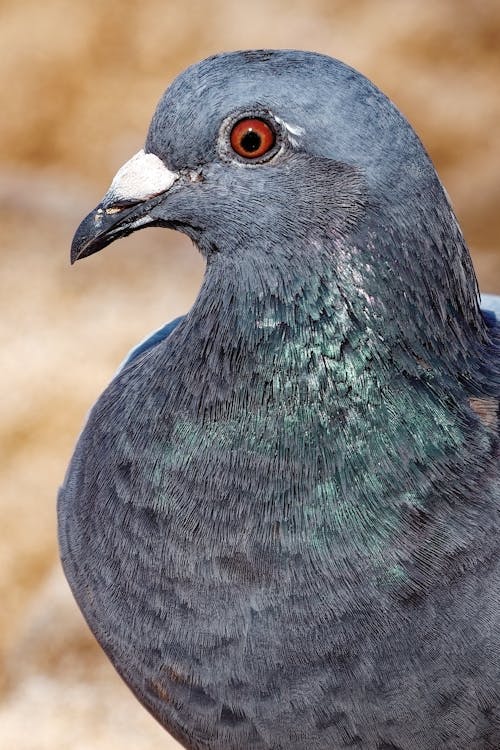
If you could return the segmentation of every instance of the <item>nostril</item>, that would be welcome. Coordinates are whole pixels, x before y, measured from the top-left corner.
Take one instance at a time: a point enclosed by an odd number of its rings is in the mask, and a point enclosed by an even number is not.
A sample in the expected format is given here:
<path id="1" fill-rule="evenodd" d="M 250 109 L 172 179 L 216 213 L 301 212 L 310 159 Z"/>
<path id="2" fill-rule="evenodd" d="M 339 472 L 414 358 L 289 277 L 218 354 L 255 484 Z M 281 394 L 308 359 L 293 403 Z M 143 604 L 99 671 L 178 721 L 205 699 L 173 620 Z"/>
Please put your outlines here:
<path id="1" fill-rule="evenodd" d="M 103 205 L 103 211 L 108 215 L 112 215 L 120 212 L 125 209 L 130 208 L 143 202 L 143 200 L 135 199 L 122 199 L 114 201 L 108 205 Z"/>

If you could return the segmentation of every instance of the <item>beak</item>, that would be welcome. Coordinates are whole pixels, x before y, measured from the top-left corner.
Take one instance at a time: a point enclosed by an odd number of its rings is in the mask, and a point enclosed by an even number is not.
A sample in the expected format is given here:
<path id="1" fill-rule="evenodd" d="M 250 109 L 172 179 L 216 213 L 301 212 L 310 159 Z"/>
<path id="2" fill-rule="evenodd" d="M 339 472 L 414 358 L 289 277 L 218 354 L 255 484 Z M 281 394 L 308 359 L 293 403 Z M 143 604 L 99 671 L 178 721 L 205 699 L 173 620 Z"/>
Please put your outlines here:
<path id="1" fill-rule="evenodd" d="M 118 238 L 130 234 L 140 228 L 153 225 L 156 221 L 148 214 L 149 210 L 163 200 L 166 193 L 179 177 L 179 173 L 171 172 L 158 157 L 151 153 L 146 153 L 142 149 L 120 168 L 102 202 L 80 223 L 73 239 L 71 249 L 71 264 L 102 249 Z"/>

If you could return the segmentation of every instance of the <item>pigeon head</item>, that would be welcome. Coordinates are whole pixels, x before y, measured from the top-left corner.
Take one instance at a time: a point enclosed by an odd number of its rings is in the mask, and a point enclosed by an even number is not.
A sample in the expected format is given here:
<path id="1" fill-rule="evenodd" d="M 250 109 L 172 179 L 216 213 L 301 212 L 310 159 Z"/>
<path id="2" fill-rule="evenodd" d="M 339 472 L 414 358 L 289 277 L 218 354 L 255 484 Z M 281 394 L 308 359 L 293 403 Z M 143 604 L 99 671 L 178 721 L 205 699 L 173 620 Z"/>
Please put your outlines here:
<path id="1" fill-rule="evenodd" d="M 333 241 L 345 238 L 346 232 L 366 221 L 368 209 L 386 215 L 397 212 L 408 213 L 415 204 L 416 191 L 434 190 L 436 175 L 414 132 L 387 98 L 363 76 L 337 60 L 310 53 L 290 51 L 265 51 L 222 54 L 191 67 L 178 77 L 162 97 L 150 126 L 145 147 L 120 169 L 102 203 L 76 233 L 72 260 L 88 256 L 118 237 L 149 225 L 162 225 L 179 229 L 193 237 L 205 255 L 218 251 L 228 255 L 251 251 L 259 245 L 264 256 L 286 248 L 287 240 L 296 250 L 298 238 L 310 239 L 321 233 Z"/>
<path id="2" fill-rule="evenodd" d="M 313 319 L 329 306 L 340 321 L 348 319 L 386 350 L 404 349 L 424 361 L 445 348 L 448 361 L 467 358 L 468 342 L 484 330 L 477 299 L 477 286 L 469 255 L 449 202 L 431 162 L 414 131 L 393 104 L 369 80 L 341 62 L 318 54 L 280 50 L 227 53 L 203 60 L 180 75 L 161 98 L 150 127 L 144 148 L 120 169 L 103 201 L 81 224 L 72 243 L 72 261 L 90 255 L 117 238 L 148 226 L 164 226 L 182 231 L 192 238 L 207 259 L 206 284 L 231 287 L 231 298 L 273 295 L 281 302 L 305 300 Z M 314 289 L 317 310 L 311 302 Z"/>

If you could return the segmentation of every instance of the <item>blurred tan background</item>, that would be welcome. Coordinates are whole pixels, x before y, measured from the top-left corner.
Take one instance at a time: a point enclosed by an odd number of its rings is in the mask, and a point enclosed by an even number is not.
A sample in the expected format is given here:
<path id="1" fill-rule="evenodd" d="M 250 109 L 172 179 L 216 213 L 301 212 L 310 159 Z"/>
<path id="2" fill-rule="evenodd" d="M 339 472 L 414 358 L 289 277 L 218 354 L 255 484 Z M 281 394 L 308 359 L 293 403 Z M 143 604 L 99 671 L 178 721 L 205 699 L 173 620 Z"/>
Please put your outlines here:
<path id="1" fill-rule="evenodd" d="M 70 269 L 68 256 L 71 237 L 80 219 L 97 203 L 118 166 L 141 147 L 154 106 L 172 77 L 187 65 L 216 51 L 255 47 L 295 47 L 321 51 L 340 58 L 362 70 L 388 93 L 414 124 L 431 155 L 450 194 L 471 249 L 483 290 L 500 292 L 500 94 L 500 3 L 496 0 L 267 0 L 203 2 L 64 0 L 0 2 L 0 63 L 1 109 L 0 134 L 1 285 L 0 454 L 0 748 L 26 750 L 80 750 L 172 748 L 176 746 L 133 699 L 95 645 L 73 603 L 57 562 L 55 496 L 84 416 L 129 348 L 149 331 L 189 308 L 201 278 L 202 264 L 191 244 L 179 235 L 158 229 L 141 232 Z"/>

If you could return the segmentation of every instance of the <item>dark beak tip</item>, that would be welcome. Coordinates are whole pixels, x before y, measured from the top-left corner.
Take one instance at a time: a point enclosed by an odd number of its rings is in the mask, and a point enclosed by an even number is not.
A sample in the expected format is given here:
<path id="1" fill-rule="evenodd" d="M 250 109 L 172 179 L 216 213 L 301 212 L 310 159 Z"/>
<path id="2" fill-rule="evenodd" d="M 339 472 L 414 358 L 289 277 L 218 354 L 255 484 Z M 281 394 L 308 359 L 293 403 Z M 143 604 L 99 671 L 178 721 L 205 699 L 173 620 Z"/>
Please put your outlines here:
<path id="1" fill-rule="evenodd" d="M 71 244 L 70 257 L 70 264 L 73 265 L 79 259 L 80 255 L 80 245 L 77 241 L 78 237 L 78 231 L 74 237 Z"/>
<path id="2" fill-rule="evenodd" d="M 76 231 L 71 244 L 70 261 L 72 266 L 76 261 L 89 256 L 97 252 L 112 242 L 113 238 L 110 234 L 110 230 L 116 225 L 116 217 L 114 216 L 107 221 L 103 221 L 102 205 L 100 204 L 82 220 Z"/>
<path id="3" fill-rule="evenodd" d="M 72 240 L 70 258 L 72 266 L 76 261 L 96 253 L 117 239 L 129 235 L 137 229 L 147 225 L 152 225 L 154 222 L 142 222 L 139 226 L 135 225 L 135 220 L 144 214 L 148 206 L 148 202 L 145 199 L 118 203 L 111 206 L 102 202 L 84 218 L 78 227 Z"/>

